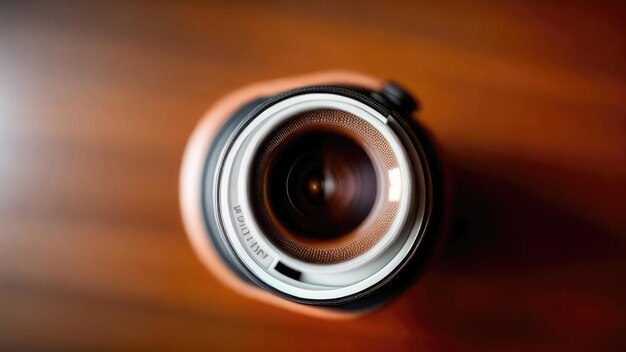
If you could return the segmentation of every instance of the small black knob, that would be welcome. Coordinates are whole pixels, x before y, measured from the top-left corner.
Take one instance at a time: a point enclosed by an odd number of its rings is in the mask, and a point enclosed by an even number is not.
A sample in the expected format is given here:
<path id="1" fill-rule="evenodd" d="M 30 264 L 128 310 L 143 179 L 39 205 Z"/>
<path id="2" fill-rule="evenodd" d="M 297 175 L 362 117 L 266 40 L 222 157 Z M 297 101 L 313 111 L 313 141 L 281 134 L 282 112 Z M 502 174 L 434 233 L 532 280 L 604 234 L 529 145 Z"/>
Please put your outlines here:
<path id="1" fill-rule="evenodd" d="M 393 107 L 401 113 L 409 114 L 413 112 L 417 112 L 419 109 L 419 104 L 417 100 L 402 87 L 396 83 L 389 81 L 384 84 L 383 88 L 381 93 L 387 102 L 393 105 Z"/>

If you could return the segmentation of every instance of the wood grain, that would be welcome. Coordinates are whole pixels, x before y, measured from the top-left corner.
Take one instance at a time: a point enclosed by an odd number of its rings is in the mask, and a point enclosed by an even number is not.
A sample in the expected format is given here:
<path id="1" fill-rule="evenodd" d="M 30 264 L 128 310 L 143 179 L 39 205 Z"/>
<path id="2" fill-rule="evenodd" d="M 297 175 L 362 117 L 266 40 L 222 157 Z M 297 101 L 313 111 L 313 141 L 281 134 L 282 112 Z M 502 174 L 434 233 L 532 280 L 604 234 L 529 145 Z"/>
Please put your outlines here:
<path id="1" fill-rule="evenodd" d="M 625 341 L 626 208 L 626 119 L 625 10 L 616 2 L 541 3 L 519 2 L 304 2 L 273 1 L 269 2 L 199 2 L 3 2 L 0 6 L 0 350 L 590 350 L 624 350 Z M 194 125 L 213 101 L 232 89 L 254 81 L 330 68 L 346 68 L 397 80 L 418 94 L 425 108 L 419 118 L 435 133 L 449 158 L 455 183 L 453 233 L 441 256 L 409 292 L 377 312 L 351 322 L 334 323 L 303 317 L 249 301 L 219 285 L 194 257 L 179 219 L 177 185 L 182 152 Z"/>

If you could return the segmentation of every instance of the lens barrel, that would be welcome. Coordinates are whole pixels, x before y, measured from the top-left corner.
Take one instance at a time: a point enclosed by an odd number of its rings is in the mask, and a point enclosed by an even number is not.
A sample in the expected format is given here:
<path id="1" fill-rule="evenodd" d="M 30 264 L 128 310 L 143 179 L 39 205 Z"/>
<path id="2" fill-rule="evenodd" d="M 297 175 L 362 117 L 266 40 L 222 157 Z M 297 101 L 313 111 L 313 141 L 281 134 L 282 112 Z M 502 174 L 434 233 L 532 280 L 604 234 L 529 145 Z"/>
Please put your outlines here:
<path id="1" fill-rule="evenodd" d="M 199 203 L 208 239 L 220 258 L 241 280 L 288 300 L 308 305 L 323 306 L 352 311 L 374 307 L 394 296 L 415 280 L 431 252 L 443 220 L 444 198 L 443 177 L 438 156 L 430 136 L 412 116 L 418 106 L 416 100 L 398 85 L 388 82 L 380 92 L 353 86 L 315 86 L 299 88 L 248 102 L 231 116 L 208 144 L 205 155 Z"/>

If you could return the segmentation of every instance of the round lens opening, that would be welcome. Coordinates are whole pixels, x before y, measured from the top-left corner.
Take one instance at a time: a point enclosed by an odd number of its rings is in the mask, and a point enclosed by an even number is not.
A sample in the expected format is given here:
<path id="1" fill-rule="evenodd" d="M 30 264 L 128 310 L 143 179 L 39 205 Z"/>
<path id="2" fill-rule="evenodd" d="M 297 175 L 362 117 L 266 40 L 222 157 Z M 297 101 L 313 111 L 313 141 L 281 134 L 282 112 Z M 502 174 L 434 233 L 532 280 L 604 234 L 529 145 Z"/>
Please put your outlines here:
<path id="1" fill-rule="evenodd" d="M 337 131 L 324 130 L 312 128 L 293 135 L 276 151 L 275 157 L 266 174 L 267 198 L 269 207 L 284 227 L 293 234 L 311 240 L 324 240 L 338 238 L 351 232 L 363 222 L 371 211 L 376 201 L 377 191 L 377 180 L 375 168 L 365 150 L 351 138 Z"/>
<path id="2" fill-rule="evenodd" d="M 360 117 L 345 111 L 330 109 L 320 109 L 304 112 L 290 117 L 269 132 L 258 146 L 251 167 L 249 190 L 252 202 L 252 210 L 264 236 L 281 251 L 297 259 L 312 263 L 337 263 L 357 257 L 375 246 L 387 233 L 397 214 L 398 204 L 393 192 L 399 189 L 398 180 L 389 178 L 398 168 L 398 163 L 390 144 L 374 126 Z"/>

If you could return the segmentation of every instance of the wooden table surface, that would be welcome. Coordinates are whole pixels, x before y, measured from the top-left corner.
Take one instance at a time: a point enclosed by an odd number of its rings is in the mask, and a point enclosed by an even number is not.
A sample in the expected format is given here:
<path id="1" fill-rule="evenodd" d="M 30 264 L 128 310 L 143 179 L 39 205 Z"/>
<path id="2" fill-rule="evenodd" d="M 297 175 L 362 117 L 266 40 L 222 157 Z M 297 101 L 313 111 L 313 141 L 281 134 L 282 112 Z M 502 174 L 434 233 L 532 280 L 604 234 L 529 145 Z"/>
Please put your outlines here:
<path id="1" fill-rule="evenodd" d="M 458 2 L 310 2 L 272 1 L 264 5 L 253 1 L 182 2 L 4 2 L 0 6 L 0 351 L 27 350 L 277 350 L 316 351 L 339 350 L 476 350 L 605 351 L 626 349 L 626 64 L 626 10 L 617 2 Z M 455 185 L 453 232 L 441 255 L 409 291 L 380 310 L 351 322 L 331 322 L 303 317 L 245 299 L 220 285 L 195 258 L 181 225 L 178 202 L 178 172 L 185 144 L 197 121 L 214 100 L 233 89 L 255 81 L 331 68 L 350 69 L 400 81 L 421 97 L 424 108 L 420 118 L 439 138 L 450 163 Z"/>

